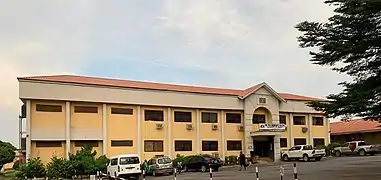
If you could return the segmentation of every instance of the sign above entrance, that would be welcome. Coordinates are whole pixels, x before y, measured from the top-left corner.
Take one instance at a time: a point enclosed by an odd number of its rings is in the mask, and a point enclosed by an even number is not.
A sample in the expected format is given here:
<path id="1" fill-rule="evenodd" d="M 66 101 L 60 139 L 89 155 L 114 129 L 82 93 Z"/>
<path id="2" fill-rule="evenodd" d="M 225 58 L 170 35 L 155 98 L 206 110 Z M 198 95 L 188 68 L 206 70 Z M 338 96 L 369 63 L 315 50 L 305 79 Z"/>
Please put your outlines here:
<path id="1" fill-rule="evenodd" d="M 259 130 L 262 131 L 273 131 L 282 132 L 286 130 L 286 125 L 284 124 L 259 124 Z"/>

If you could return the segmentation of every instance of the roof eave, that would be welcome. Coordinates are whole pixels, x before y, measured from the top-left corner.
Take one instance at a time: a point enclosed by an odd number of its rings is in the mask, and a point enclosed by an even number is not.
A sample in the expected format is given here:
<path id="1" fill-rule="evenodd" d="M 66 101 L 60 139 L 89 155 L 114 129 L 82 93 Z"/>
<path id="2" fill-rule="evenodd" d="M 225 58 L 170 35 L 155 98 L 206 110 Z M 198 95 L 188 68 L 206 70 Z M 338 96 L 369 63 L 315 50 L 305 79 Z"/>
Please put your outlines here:
<path id="1" fill-rule="evenodd" d="M 273 89 L 267 84 L 264 82 L 260 84 L 254 89 L 250 92 L 246 94 L 243 96 L 239 96 L 239 98 L 243 100 L 244 99 L 248 97 L 261 88 L 264 87 L 273 95 L 280 101 L 284 103 L 288 102 L 282 97 Z"/>

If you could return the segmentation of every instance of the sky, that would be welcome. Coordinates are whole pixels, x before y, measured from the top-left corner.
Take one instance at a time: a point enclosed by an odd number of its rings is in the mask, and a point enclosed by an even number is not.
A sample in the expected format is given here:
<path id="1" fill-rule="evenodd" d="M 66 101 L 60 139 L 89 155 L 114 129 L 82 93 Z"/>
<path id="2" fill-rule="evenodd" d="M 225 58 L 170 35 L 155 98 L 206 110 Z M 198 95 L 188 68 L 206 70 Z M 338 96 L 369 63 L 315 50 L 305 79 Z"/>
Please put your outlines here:
<path id="1" fill-rule="evenodd" d="M 47 0 L 24 1 L 20 0 L 0 0 L 0 76 L 1 80 L 0 95 L 0 139 L 18 145 L 18 119 L 21 103 L 18 97 L 18 84 L 17 77 L 40 75 L 72 74 L 147 81 L 243 89 L 261 82 L 266 82 L 277 91 L 316 97 L 323 97 L 341 90 L 337 83 L 347 79 L 347 77 L 332 71 L 328 68 L 310 64 L 308 50 L 299 48 L 296 38 L 300 33 L 293 27 L 300 21 L 325 21 L 333 15 L 332 7 L 323 4 L 322 0 L 268 0 L 262 1 L 206 0 L 116 0 L 112 1 L 80 0 L 51 1 Z"/>

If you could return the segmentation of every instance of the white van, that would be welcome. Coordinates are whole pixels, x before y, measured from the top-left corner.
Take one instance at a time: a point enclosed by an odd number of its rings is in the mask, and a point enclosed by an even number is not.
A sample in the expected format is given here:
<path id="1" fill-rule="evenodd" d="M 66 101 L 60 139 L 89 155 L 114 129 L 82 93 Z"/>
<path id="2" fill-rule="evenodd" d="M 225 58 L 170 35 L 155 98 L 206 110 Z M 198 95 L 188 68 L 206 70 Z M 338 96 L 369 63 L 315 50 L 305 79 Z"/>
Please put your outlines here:
<path id="1" fill-rule="evenodd" d="M 138 154 L 123 154 L 125 155 L 121 155 L 115 156 L 110 158 L 110 162 L 107 167 L 107 174 L 109 177 L 116 178 L 114 177 L 129 178 L 134 177 L 135 179 L 139 179 L 142 172 L 141 170 L 140 163 L 140 159 Z"/>

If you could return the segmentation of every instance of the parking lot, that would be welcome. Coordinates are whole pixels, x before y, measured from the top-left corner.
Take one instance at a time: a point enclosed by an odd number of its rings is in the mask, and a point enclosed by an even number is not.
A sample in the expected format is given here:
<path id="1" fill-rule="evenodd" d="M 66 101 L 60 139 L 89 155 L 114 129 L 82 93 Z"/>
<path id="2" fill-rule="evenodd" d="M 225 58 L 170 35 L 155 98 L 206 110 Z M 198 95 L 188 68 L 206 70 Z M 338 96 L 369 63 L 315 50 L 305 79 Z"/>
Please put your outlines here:
<path id="1" fill-rule="evenodd" d="M 296 162 L 298 167 L 298 180 L 319 180 L 323 179 L 330 180 L 336 180 L 340 179 L 351 180 L 372 180 L 381 178 L 381 156 L 375 156 L 357 157 L 336 157 L 326 158 L 319 162 Z M 255 179 L 255 165 L 251 165 L 247 171 L 238 171 L 238 167 L 226 167 L 217 172 L 213 172 L 213 179 L 218 180 L 250 180 Z M 270 166 L 259 166 L 259 175 L 261 180 L 271 180 L 280 179 L 279 165 L 274 165 Z M 209 180 L 209 173 L 193 172 L 184 172 L 177 176 L 177 180 Z M 284 180 L 293 180 L 293 162 L 283 162 L 282 165 L 284 168 L 285 173 Z M 168 176 L 152 177 L 148 176 L 146 180 L 173 180 L 173 176 Z"/>

